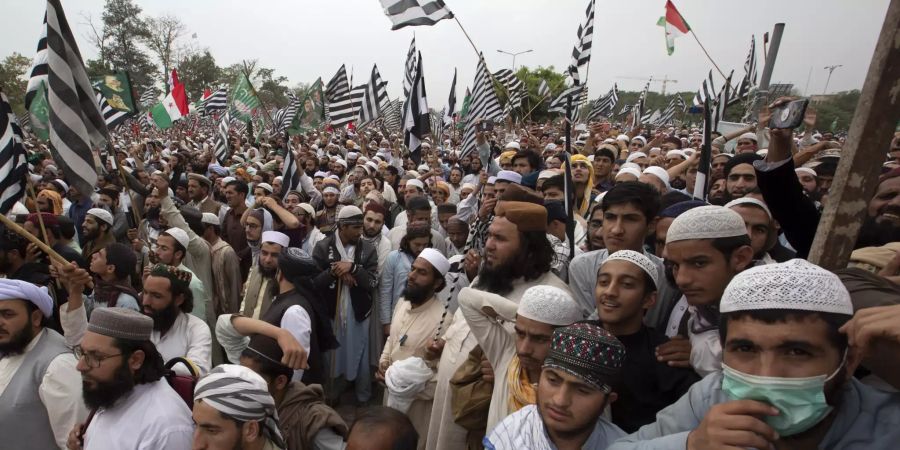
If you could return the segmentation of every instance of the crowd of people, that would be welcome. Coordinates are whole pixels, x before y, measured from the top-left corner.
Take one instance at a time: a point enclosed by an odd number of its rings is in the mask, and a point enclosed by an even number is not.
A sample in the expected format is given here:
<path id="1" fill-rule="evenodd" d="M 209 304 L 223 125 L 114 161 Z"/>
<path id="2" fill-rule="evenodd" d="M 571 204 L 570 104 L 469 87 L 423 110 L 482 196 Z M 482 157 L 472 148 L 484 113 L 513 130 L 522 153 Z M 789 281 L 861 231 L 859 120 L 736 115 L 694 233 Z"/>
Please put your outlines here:
<path id="1" fill-rule="evenodd" d="M 848 268 L 831 272 L 806 261 L 841 155 L 843 136 L 816 132 L 815 110 L 808 109 L 802 130 L 769 129 L 765 107 L 759 124 L 724 135 L 713 134 L 708 196 L 695 191 L 703 141 L 699 128 L 684 126 L 629 129 L 609 120 L 576 125 L 568 143 L 563 122 L 502 124 L 478 133 L 474 151 L 464 152 L 457 129 L 427 139 L 414 154 L 402 145 L 403 136 L 380 127 L 257 137 L 231 132 L 227 161 L 219 162 L 213 154 L 215 121 L 179 124 L 168 130 L 142 131 L 125 126 L 113 133 L 94 192 L 80 192 L 41 141 L 28 139 L 29 184 L 34 190 L 8 214 L 20 227 L 2 226 L 0 239 L 0 447 L 14 449 L 430 449 L 550 449 L 895 448 L 900 438 L 900 136 L 888 142 L 877 189 L 870 200 Z M 27 231 L 57 253 L 52 256 L 25 237 Z M 283 172 L 286 158 L 296 163 L 296 174 Z"/>

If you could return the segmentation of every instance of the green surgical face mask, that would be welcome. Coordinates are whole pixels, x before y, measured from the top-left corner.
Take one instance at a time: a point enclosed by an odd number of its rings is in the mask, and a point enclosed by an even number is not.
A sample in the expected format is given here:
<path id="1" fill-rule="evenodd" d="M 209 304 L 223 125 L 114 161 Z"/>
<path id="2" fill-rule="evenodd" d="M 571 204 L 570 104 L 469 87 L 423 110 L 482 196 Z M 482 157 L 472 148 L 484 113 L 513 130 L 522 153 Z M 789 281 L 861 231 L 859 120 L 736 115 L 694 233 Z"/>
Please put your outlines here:
<path id="1" fill-rule="evenodd" d="M 749 399 L 768 403 L 780 411 L 778 416 L 767 416 L 763 419 L 781 436 L 790 436 L 810 429 L 826 417 L 834 409 L 827 404 L 824 391 L 824 384 L 835 377 L 844 366 L 846 355 L 846 351 L 840 365 L 830 376 L 823 375 L 811 377 L 798 378 L 765 377 L 743 373 L 727 366 L 723 362 L 723 375 L 722 390 L 733 400 Z"/>

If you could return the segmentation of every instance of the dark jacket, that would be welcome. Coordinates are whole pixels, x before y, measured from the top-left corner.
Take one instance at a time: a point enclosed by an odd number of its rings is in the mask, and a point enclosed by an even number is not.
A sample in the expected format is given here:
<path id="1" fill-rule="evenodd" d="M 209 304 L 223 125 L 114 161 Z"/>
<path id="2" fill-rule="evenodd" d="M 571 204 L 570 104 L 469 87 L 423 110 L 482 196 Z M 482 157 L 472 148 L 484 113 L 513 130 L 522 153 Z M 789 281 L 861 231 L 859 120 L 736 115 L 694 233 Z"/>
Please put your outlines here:
<path id="1" fill-rule="evenodd" d="M 373 300 L 378 279 L 376 273 L 378 269 L 377 250 L 372 244 L 360 239 L 355 246 L 353 258 L 354 262 L 351 273 L 356 282 L 356 286 L 350 288 L 350 294 L 354 315 L 357 322 L 361 322 L 367 318 L 372 310 Z M 322 299 L 325 313 L 331 318 L 335 317 L 337 307 L 338 281 L 330 272 L 332 263 L 340 261 L 341 257 L 334 242 L 340 233 L 336 232 L 317 243 L 313 252 L 313 258 L 319 268 L 322 272 L 313 278 L 313 284 Z"/>
<path id="2" fill-rule="evenodd" d="M 806 258 L 811 248 L 820 218 L 820 213 L 815 204 L 804 192 L 796 174 L 793 160 L 789 158 L 786 162 L 770 170 L 758 170 L 767 164 L 763 161 L 754 161 L 757 177 L 757 184 L 774 219 L 778 221 L 786 237 L 797 253 L 797 258 Z"/>

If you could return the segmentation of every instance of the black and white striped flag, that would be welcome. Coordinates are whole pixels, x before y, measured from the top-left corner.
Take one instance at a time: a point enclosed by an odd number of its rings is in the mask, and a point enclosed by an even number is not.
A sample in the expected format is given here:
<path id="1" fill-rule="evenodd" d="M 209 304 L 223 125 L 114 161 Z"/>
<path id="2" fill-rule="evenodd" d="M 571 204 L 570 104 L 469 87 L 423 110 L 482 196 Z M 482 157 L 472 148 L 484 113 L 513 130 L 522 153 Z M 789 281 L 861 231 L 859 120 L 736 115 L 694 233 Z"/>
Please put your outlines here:
<path id="1" fill-rule="evenodd" d="M 453 14 L 441 0 L 379 0 L 385 13 L 392 22 L 392 30 L 396 30 L 408 26 L 412 26 L 433 25 L 441 20 L 453 18 Z"/>
<path id="2" fill-rule="evenodd" d="M 646 115 L 645 110 L 645 106 L 646 98 L 652 78 L 647 83 L 632 111 L 633 115 L 632 125 L 632 129 L 635 129 L 640 126 L 640 124 L 644 123 L 646 119 L 649 119 L 649 115 Z"/>
<path id="3" fill-rule="evenodd" d="M 427 103 L 421 53 L 417 57 L 417 70 L 408 96 L 404 104 L 403 117 L 404 143 L 409 150 L 411 159 L 418 165 L 421 160 L 421 142 L 424 137 L 431 132 L 430 125 L 430 115 Z"/>
<path id="4" fill-rule="evenodd" d="M 225 87 L 221 87 L 214 92 L 208 97 L 202 100 L 202 107 L 205 115 L 217 111 L 221 111 L 227 109 L 228 105 L 227 98 L 227 90 Z"/>
<path id="5" fill-rule="evenodd" d="M 416 56 L 417 52 L 416 50 L 415 35 L 413 37 L 408 50 L 404 69 L 403 92 L 403 96 L 404 100 L 408 96 L 410 88 L 413 82 L 417 65 L 416 62 Z"/>
<path id="6" fill-rule="evenodd" d="M 498 99 L 482 55 L 480 54 L 467 114 L 461 154 L 459 158 L 462 159 L 470 153 L 476 151 L 476 136 L 477 132 L 476 119 L 499 121 L 502 117 L 503 112 Z"/>
<path id="7" fill-rule="evenodd" d="M 454 68 L 454 76 L 451 85 L 448 101 L 448 107 L 444 111 L 442 119 L 442 124 L 444 128 L 451 126 L 453 122 L 453 117 L 455 113 L 456 103 L 456 88 L 457 72 Z"/>
<path id="8" fill-rule="evenodd" d="M 0 87 L 0 214 L 4 215 L 8 213 L 17 202 L 24 197 L 25 193 L 28 170 L 27 165 L 27 155 L 23 143 L 23 134 L 5 94 Z"/>
<path id="9" fill-rule="evenodd" d="M 140 96 L 139 101 L 140 106 L 144 109 L 148 109 L 153 106 L 157 103 L 159 103 L 158 93 L 155 88 L 151 87 Z"/>
<path id="10" fill-rule="evenodd" d="M 42 82 L 48 85 L 48 76 L 49 66 L 47 60 L 48 56 L 47 41 L 47 25 L 45 16 L 42 26 L 42 32 L 38 43 L 36 53 L 32 65 L 26 89 L 25 102 L 25 108 L 30 111 L 30 106 L 33 99 L 38 93 Z"/>
<path id="11" fill-rule="evenodd" d="M 625 104 L 618 113 L 617 115 L 620 116 L 627 114 L 632 111 L 633 105 L 629 104 Z"/>
<path id="12" fill-rule="evenodd" d="M 147 132 L 152 130 L 156 123 L 149 117 L 147 112 L 140 112 L 139 115 L 138 121 L 140 125 L 142 131 Z"/>
<path id="13" fill-rule="evenodd" d="M 108 139 L 108 130 L 83 63 L 76 41 L 67 21 L 59 0 L 48 0 L 45 18 L 46 24 L 48 51 L 47 56 L 48 74 L 49 134 L 53 157 L 70 179 L 70 183 L 83 195 L 89 195 L 93 190 L 97 180 L 93 149 L 103 147 Z"/>
<path id="14" fill-rule="evenodd" d="M 108 128 L 113 128 L 119 125 L 132 115 L 129 112 L 116 109 L 110 106 L 104 95 L 100 91 L 95 91 L 97 102 L 106 124 Z"/>
<path id="15" fill-rule="evenodd" d="M 288 192 L 300 189 L 300 182 L 301 176 L 293 152 L 289 147 L 285 155 L 283 163 L 281 197 L 284 198 Z"/>
<path id="16" fill-rule="evenodd" d="M 402 119 L 402 112 L 401 114 L 402 107 L 400 99 L 395 99 L 389 103 L 386 109 L 383 122 L 386 129 L 390 132 L 395 133 L 401 131 Z"/>
<path id="17" fill-rule="evenodd" d="M 230 113 L 226 111 L 223 115 L 218 126 L 214 150 L 215 156 L 219 164 L 224 166 L 229 156 L 229 129 L 231 122 Z"/>
<path id="18" fill-rule="evenodd" d="M 511 114 L 512 110 L 520 108 L 525 95 L 524 84 L 511 69 L 503 69 L 494 73 L 494 79 L 503 86 L 507 93 L 507 101 L 504 107 L 503 119 L 507 117 Z"/>
<path id="19" fill-rule="evenodd" d="M 325 93 L 329 119 L 333 127 L 340 127 L 348 124 L 357 119 L 361 105 L 361 100 L 354 100 L 350 90 L 350 84 L 347 78 L 346 68 L 343 64 L 335 75 L 327 85 Z M 362 91 L 359 92 L 361 98 Z"/>
<path id="20" fill-rule="evenodd" d="M 366 124 L 376 119 L 382 115 L 388 99 L 386 88 L 387 82 L 383 81 L 377 68 L 374 64 L 369 82 L 363 85 L 363 94 L 361 103 L 360 118 L 359 117 L 360 124 Z"/>
<path id="21" fill-rule="evenodd" d="M 596 120 L 604 116 L 608 116 L 612 114 L 614 108 L 618 102 L 618 98 L 617 85 L 615 84 L 606 95 L 595 100 L 592 108 L 588 116 L 588 120 Z"/>
<path id="22" fill-rule="evenodd" d="M 594 0 L 589 0 L 585 15 L 584 22 L 579 25 L 577 35 L 577 40 L 572 52 L 572 61 L 568 69 L 569 76 L 572 80 L 573 84 L 581 84 L 580 70 L 587 67 L 590 61 L 594 20 Z M 573 109 L 575 102 L 573 98 Z"/>
<path id="23" fill-rule="evenodd" d="M 289 102 L 287 106 L 276 111 L 272 116 L 274 132 L 280 133 L 289 127 L 294 120 L 298 111 L 301 106 L 301 100 L 292 92 L 288 92 L 287 95 L 289 99 Z"/>
<path id="24" fill-rule="evenodd" d="M 710 179 L 711 167 L 711 139 L 712 117 L 710 98 L 705 98 L 702 105 L 703 123 L 703 139 L 701 149 L 701 155 L 696 176 L 695 185 L 692 194 L 694 199 L 706 201 L 708 190 L 708 183 Z"/>
<path id="25" fill-rule="evenodd" d="M 712 73 L 710 69 L 707 79 L 702 82 L 702 86 L 693 99 L 692 104 L 696 107 L 703 106 L 706 99 L 710 99 L 712 104 L 714 103 L 717 96 L 715 90 L 715 86 Z"/>
<path id="26" fill-rule="evenodd" d="M 674 119 L 676 113 L 685 109 L 685 104 L 680 95 L 676 95 L 671 101 L 655 123 L 657 125 L 665 125 L 673 123 Z"/>
<path id="27" fill-rule="evenodd" d="M 757 86 L 757 70 L 756 61 L 755 36 L 751 36 L 751 42 L 750 49 L 744 64 L 744 75 L 740 83 L 736 94 L 731 101 L 735 102 L 745 98 L 750 94 L 751 89 Z"/>
<path id="28" fill-rule="evenodd" d="M 572 111 L 573 117 L 578 107 L 578 102 L 584 91 L 585 86 L 578 84 L 570 87 L 566 89 L 552 101 L 549 107 L 549 112 L 553 112 L 557 113 L 566 114 L 567 110 L 567 100 L 570 96 L 571 98 Z M 574 119 L 570 117 L 569 120 Z"/>
<path id="29" fill-rule="evenodd" d="M 542 79 L 538 87 L 538 95 L 542 101 L 550 97 L 551 93 L 549 86 L 546 80 Z"/>
<path id="30" fill-rule="evenodd" d="M 731 88 L 730 84 L 733 74 L 733 70 L 729 74 L 725 81 L 725 83 L 720 92 L 715 104 L 712 122 L 712 127 L 711 131 L 717 131 L 719 122 L 724 119 L 726 110 L 728 105 L 731 93 Z"/>

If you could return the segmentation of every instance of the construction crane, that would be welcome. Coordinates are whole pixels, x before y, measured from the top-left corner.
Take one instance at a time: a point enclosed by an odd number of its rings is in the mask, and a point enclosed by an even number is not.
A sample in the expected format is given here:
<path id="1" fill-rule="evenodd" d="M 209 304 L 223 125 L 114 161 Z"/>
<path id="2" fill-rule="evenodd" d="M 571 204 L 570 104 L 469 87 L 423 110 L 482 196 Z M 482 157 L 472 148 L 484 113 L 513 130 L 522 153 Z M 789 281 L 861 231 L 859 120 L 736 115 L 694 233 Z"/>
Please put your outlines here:
<path id="1" fill-rule="evenodd" d="M 676 83 L 679 81 L 672 79 L 668 79 L 667 75 L 660 79 L 655 79 L 652 77 L 638 77 L 618 76 L 615 78 L 620 79 L 625 79 L 636 80 L 649 81 L 652 83 L 661 83 L 661 95 L 664 96 L 666 95 L 666 87 L 668 83 Z"/>

